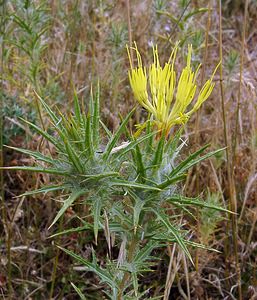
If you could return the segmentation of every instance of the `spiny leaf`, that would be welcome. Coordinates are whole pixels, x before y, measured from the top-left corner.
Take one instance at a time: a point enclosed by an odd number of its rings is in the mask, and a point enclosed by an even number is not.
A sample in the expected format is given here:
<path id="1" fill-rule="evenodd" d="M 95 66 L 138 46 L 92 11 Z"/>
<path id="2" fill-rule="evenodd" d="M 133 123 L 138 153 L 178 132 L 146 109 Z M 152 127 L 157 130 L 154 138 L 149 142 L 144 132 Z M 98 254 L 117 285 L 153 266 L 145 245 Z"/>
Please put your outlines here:
<path id="1" fill-rule="evenodd" d="M 81 165 L 81 161 L 76 152 L 73 148 L 68 140 L 67 141 L 66 139 L 65 144 L 66 151 L 70 160 L 79 173 L 83 173 L 84 169 L 82 163 Z"/>
<path id="2" fill-rule="evenodd" d="M 81 111 L 78 97 L 77 93 L 74 87 L 74 112 L 77 120 L 80 124 L 82 122 L 81 113 Z"/>
<path id="3" fill-rule="evenodd" d="M 119 173 L 117 172 L 104 172 L 106 173 L 97 174 L 93 174 L 79 175 L 83 178 L 85 178 L 82 182 L 88 181 L 90 180 L 94 180 L 96 182 L 102 179 L 110 177 L 119 177 Z"/>
<path id="4" fill-rule="evenodd" d="M 58 169 L 48 168 L 37 167 L 23 166 L 14 166 L 10 167 L 0 167 L 0 169 L 7 170 L 14 170 L 29 171 L 33 172 L 44 173 L 60 175 L 67 175 L 70 173 L 67 171 Z"/>
<path id="5" fill-rule="evenodd" d="M 81 291 L 76 285 L 71 282 L 71 284 L 72 286 L 80 297 L 81 300 L 88 300 L 86 298 Z"/>
<path id="6" fill-rule="evenodd" d="M 63 151 L 63 148 L 61 144 L 54 138 L 46 132 L 39 127 L 32 123 L 22 118 L 20 118 L 23 122 L 27 124 L 35 130 L 38 134 L 42 136 L 47 140 L 52 143 L 55 147 L 61 151 Z"/>
<path id="7" fill-rule="evenodd" d="M 173 196 L 165 200 L 168 202 L 173 203 L 180 203 L 184 205 L 196 206 L 200 207 L 204 207 L 220 211 L 231 213 L 234 213 L 222 207 L 207 203 L 202 200 L 200 200 L 197 198 L 192 198 L 184 197 L 180 195 L 173 195 Z"/>
<path id="8" fill-rule="evenodd" d="M 141 212 L 146 202 L 139 198 L 136 194 L 131 191 L 127 191 L 134 200 L 135 202 L 133 209 L 133 218 L 134 232 L 136 232 L 138 227 L 139 219 Z"/>
<path id="9" fill-rule="evenodd" d="M 59 219 L 65 212 L 73 203 L 76 200 L 82 195 L 86 193 L 85 192 L 84 190 L 74 190 L 70 195 L 64 202 L 63 206 L 62 207 L 59 211 L 51 225 L 50 225 L 48 229 L 50 229 Z"/>
<path id="10" fill-rule="evenodd" d="M 171 185 L 183 180 L 186 178 L 186 174 L 182 174 L 180 175 L 179 175 L 175 177 L 169 178 L 165 181 L 158 185 L 158 188 L 162 189 L 166 189 L 165 188 L 170 186 Z"/>
<path id="11" fill-rule="evenodd" d="M 89 156 L 93 155 L 94 152 L 92 138 L 92 128 L 91 123 L 90 116 L 86 116 L 88 117 L 84 117 L 85 134 L 85 143 L 87 150 L 88 148 Z"/>
<path id="12" fill-rule="evenodd" d="M 122 180 L 115 180 L 114 182 L 113 180 L 111 184 L 114 186 L 128 187 L 132 187 L 140 189 L 155 191 L 160 191 L 162 190 L 157 187 L 151 186 L 150 185 L 142 184 L 134 182 Z"/>
<path id="13" fill-rule="evenodd" d="M 146 174 L 146 169 L 143 160 L 143 156 L 139 146 L 137 144 L 136 147 L 134 151 L 132 152 L 134 161 L 137 169 L 138 179 L 136 180 L 143 183 L 145 182 Z"/>
<path id="14" fill-rule="evenodd" d="M 133 260 L 136 263 L 143 263 L 149 256 L 153 250 L 154 249 L 158 246 L 158 242 L 156 241 L 152 241 L 150 240 L 143 248 L 138 251 Z"/>
<path id="15" fill-rule="evenodd" d="M 193 154 L 188 158 L 180 164 L 170 173 L 169 177 L 171 177 L 179 173 L 184 172 L 193 166 L 206 159 L 224 150 L 225 148 L 225 147 L 208 153 L 196 159 L 194 158 L 196 157 L 206 149 L 208 145 L 206 145 L 206 146 L 199 150 Z"/>
<path id="16" fill-rule="evenodd" d="M 48 114 L 55 126 L 59 123 L 59 119 L 50 107 L 36 92 L 37 91 L 34 91 L 36 95 L 40 101 L 44 108 L 47 112 Z"/>
<path id="17" fill-rule="evenodd" d="M 107 283 L 111 288 L 117 288 L 116 282 L 115 282 L 110 273 L 103 269 L 97 265 L 89 262 L 83 258 L 71 251 L 66 249 L 59 246 L 56 246 L 60 249 L 74 258 L 79 262 L 86 266 L 89 270 L 89 271 L 94 272 L 100 277 L 102 281 Z"/>
<path id="18" fill-rule="evenodd" d="M 99 144 L 99 129 L 100 111 L 100 87 L 99 82 L 98 80 L 97 89 L 96 95 L 94 101 L 94 109 L 93 114 L 92 127 L 93 141 L 96 148 L 98 148 Z"/>
<path id="19" fill-rule="evenodd" d="M 126 147 L 122 148 L 118 151 L 118 155 L 117 159 L 124 155 L 128 152 L 135 148 L 136 148 L 136 146 L 143 142 L 151 137 L 156 134 L 156 132 L 152 132 L 142 137 L 130 142 Z"/>
<path id="20" fill-rule="evenodd" d="M 52 238 L 62 235 L 71 234 L 71 233 L 84 231 L 89 229 L 92 230 L 93 228 L 93 226 L 91 224 L 87 223 L 86 225 L 79 227 L 73 228 L 59 232 L 56 233 L 48 237 L 48 238 Z"/>
<path id="21" fill-rule="evenodd" d="M 170 179 L 173 176 L 177 175 L 177 174 L 182 172 L 186 169 L 191 168 L 189 167 L 188 167 L 190 163 L 191 162 L 198 156 L 208 147 L 209 147 L 209 144 L 205 145 L 205 146 L 198 150 L 194 153 L 190 155 L 176 167 L 175 167 L 169 175 Z"/>
<path id="22" fill-rule="evenodd" d="M 94 230 L 95 242 L 97 245 L 98 232 L 100 220 L 102 205 L 102 198 L 100 197 L 98 197 L 94 200 L 93 205 L 93 210 L 94 226 Z"/>
<path id="23" fill-rule="evenodd" d="M 46 156 L 41 154 L 41 153 L 34 151 L 32 151 L 20 148 L 9 146 L 6 145 L 4 146 L 10 149 L 12 149 L 14 150 L 33 157 L 40 161 L 44 161 L 45 162 L 53 165 L 56 162 L 51 158 Z"/>
<path id="24" fill-rule="evenodd" d="M 153 209 L 154 214 L 157 216 L 162 223 L 171 233 L 174 237 L 176 241 L 188 257 L 193 265 L 194 265 L 192 258 L 185 244 L 184 240 L 181 236 L 177 228 L 174 227 L 170 222 L 168 218 L 165 213 L 159 212 L 161 211 L 155 210 Z"/>
<path id="25" fill-rule="evenodd" d="M 26 192 L 18 196 L 21 197 L 26 196 L 33 195 L 41 193 L 46 193 L 55 191 L 59 190 L 63 190 L 68 188 L 68 186 L 66 185 L 60 184 L 62 185 L 53 185 L 42 187 L 42 188 L 31 191 Z"/>
<path id="26" fill-rule="evenodd" d="M 125 131 L 125 128 L 128 122 L 135 110 L 134 108 L 126 117 L 123 121 L 120 126 L 116 132 L 112 137 L 108 143 L 106 147 L 105 151 L 103 155 L 104 160 L 106 160 L 108 159 L 110 154 L 112 150 L 115 146 L 122 133 Z"/>
<path id="27" fill-rule="evenodd" d="M 164 150 L 165 140 L 165 134 L 163 133 L 158 143 L 154 158 L 152 162 L 152 166 L 157 167 L 161 164 Z"/>
<path id="28" fill-rule="evenodd" d="M 208 10 L 208 8 L 200 8 L 196 9 L 186 15 L 185 16 L 183 20 L 183 22 L 185 22 L 191 17 L 197 14 L 207 12 Z"/>
<path id="29" fill-rule="evenodd" d="M 108 137 L 108 138 L 112 138 L 112 133 L 111 132 L 104 123 L 100 120 L 100 123 L 106 133 Z"/>

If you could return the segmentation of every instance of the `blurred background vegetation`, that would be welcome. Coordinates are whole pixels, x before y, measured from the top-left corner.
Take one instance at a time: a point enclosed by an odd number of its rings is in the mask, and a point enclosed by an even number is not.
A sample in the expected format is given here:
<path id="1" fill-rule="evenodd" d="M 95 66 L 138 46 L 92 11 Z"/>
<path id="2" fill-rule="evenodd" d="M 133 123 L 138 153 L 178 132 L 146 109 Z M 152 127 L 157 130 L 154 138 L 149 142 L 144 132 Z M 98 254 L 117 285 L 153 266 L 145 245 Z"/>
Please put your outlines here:
<path id="1" fill-rule="evenodd" d="M 256 89 L 257 77 L 257 4 L 256 0 L 177 0 L 173 1 L 161 0 L 87 0 L 34 0 L 2 0 L 0 4 L 1 16 L 0 22 L 1 86 L 0 94 L 1 106 L 0 135 L 1 165 L 10 166 L 33 164 L 33 160 L 2 146 L 7 145 L 36 150 L 47 153 L 52 151 L 51 146 L 46 143 L 34 132 L 20 121 L 20 116 L 47 129 L 49 126 L 37 98 L 36 92 L 52 107 L 57 106 L 62 111 L 68 113 L 72 108 L 74 88 L 86 108 L 91 89 L 100 81 L 102 117 L 110 130 L 116 129 L 120 121 L 120 115 L 125 116 L 135 104 L 129 85 L 127 73 L 129 66 L 125 45 L 136 41 L 146 64 L 151 61 L 151 44 L 157 44 L 162 61 L 167 60 L 176 41 L 181 41 L 176 64 L 179 71 L 184 64 L 188 43 L 193 44 L 194 54 L 192 59 L 194 64 L 204 63 L 197 81 L 203 82 L 212 72 L 222 58 L 222 71 L 215 76 L 216 85 L 213 94 L 198 113 L 187 125 L 184 137 L 192 151 L 209 142 L 213 150 L 227 145 L 227 152 L 220 155 L 191 171 L 181 189 L 189 196 L 203 195 L 208 202 L 215 204 L 223 203 L 228 207 L 237 210 L 236 227 L 217 212 L 202 210 L 195 219 L 184 218 L 188 228 L 197 233 L 191 240 L 200 241 L 220 251 L 212 252 L 204 250 L 192 251 L 197 266 L 184 265 L 180 255 L 174 255 L 173 282 L 170 299 L 189 299 L 186 292 L 188 285 L 192 299 L 238 299 L 237 278 L 239 273 L 242 281 L 242 299 L 257 299 L 257 232 L 256 228 L 257 214 L 257 171 L 256 167 L 257 153 L 257 123 L 256 119 L 257 101 Z M 74 282 L 82 289 L 88 299 L 105 299 L 97 296 L 104 287 L 95 276 L 73 265 L 67 255 L 59 252 L 49 237 L 53 231 L 47 229 L 56 214 L 59 203 L 54 201 L 57 194 L 16 198 L 20 194 L 51 182 L 51 176 L 43 174 L 30 174 L 19 171 L 10 173 L 1 171 L 0 272 L 0 297 L 7 299 L 79 299 L 69 282 Z M 92 247 L 105 258 L 107 247 L 104 238 L 95 246 L 92 232 L 87 231 L 82 234 L 61 237 L 58 243 L 88 259 Z M 151 285 L 150 295 L 158 297 L 164 289 L 169 260 L 169 253 L 153 253 L 161 259 L 158 268 L 144 278 L 146 285 Z M 146 113 L 138 109 L 134 123 L 144 120 Z M 76 213 L 69 209 L 63 220 L 64 229 L 67 220 Z"/>

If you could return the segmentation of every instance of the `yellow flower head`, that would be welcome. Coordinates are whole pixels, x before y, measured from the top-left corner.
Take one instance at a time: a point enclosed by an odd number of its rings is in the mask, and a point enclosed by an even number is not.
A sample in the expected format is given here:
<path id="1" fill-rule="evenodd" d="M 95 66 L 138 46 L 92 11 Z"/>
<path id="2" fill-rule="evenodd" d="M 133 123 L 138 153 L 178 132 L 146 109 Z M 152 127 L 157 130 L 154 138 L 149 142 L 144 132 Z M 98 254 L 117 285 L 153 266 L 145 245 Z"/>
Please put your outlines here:
<path id="1" fill-rule="evenodd" d="M 186 110 L 193 100 L 197 89 L 196 79 L 200 66 L 200 64 L 194 73 L 192 70 L 191 65 L 192 45 L 188 46 L 187 64 L 181 74 L 176 88 L 176 73 L 174 69 L 174 64 L 178 47 L 178 45 L 175 46 L 170 56 L 169 60 L 163 67 L 160 65 L 157 46 L 153 46 L 153 62 L 147 70 L 142 64 L 142 59 L 135 42 L 135 47 L 131 48 L 136 51 L 137 61 L 137 67 L 133 67 L 131 58 L 128 47 L 127 48 L 131 68 L 129 71 L 129 80 L 136 100 L 148 111 L 153 115 L 154 121 L 157 125 L 158 129 L 168 134 L 172 126 L 176 124 L 185 124 L 193 112 L 197 111 L 202 104 L 210 95 L 214 87 L 213 78 L 219 64 L 215 69 L 210 79 L 205 82 L 199 93 L 196 101 L 191 110 Z"/>

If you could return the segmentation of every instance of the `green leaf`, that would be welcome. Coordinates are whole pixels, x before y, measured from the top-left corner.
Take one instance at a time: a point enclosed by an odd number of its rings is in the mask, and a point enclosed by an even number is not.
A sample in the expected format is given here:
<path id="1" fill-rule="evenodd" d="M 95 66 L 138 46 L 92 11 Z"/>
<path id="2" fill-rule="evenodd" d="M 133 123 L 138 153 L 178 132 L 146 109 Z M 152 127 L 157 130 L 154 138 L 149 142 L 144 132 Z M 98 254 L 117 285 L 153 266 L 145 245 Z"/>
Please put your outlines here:
<path id="1" fill-rule="evenodd" d="M 193 206 L 204 207 L 212 209 L 229 213 L 234 213 L 222 207 L 207 203 L 202 200 L 200 200 L 197 198 L 192 198 L 184 197 L 180 195 L 173 195 L 173 196 L 165 200 L 166 201 L 172 203 L 180 203 L 180 204 Z"/>
<path id="2" fill-rule="evenodd" d="M 82 122 L 81 113 L 81 112 L 78 96 L 76 91 L 74 88 L 74 112 L 77 120 L 80 124 Z"/>
<path id="3" fill-rule="evenodd" d="M 41 193 L 46 193 L 55 191 L 59 190 L 63 190 L 69 187 L 66 185 L 60 184 L 62 185 L 53 185 L 42 187 L 42 188 L 31 191 L 26 192 L 18 196 L 21 197 L 26 196 L 33 195 Z"/>
<path id="4" fill-rule="evenodd" d="M 40 153 L 36 151 L 32 151 L 20 148 L 9 146 L 5 145 L 5 147 L 9 148 L 22 153 L 33 157 L 40 161 L 44 161 L 45 162 L 53 165 L 54 163 L 55 165 L 55 161 L 51 158 L 41 154 L 42 153 Z"/>
<path id="5" fill-rule="evenodd" d="M 145 204 L 145 201 L 144 201 L 138 197 L 137 196 L 135 193 L 130 193 L 129 191 L 129 193 L 133 198 L 135 201 L 135 203 L 133 209 L 133 218 L 134 232 L 136 232 L 138 227 L 139 219 L 141 212 Z"/>
<path id="6" fill-rule="evenodd" d="M 13 170 L 28 171 L 42 173 L 54 174 L 59 175 L 67 175 L 70 173 L 67 171 L 57 169 L 47 168 L 38 167 L 22 166 L 13 166 L 11 167 L 0 167 L 0 169 L 7 170 Z"/>
<path id="7" fill-rule="evenodd" d="M 189 13 L 183 18 L 183 22 L 185 22 L 191 17 L 195 15 L 200 13 L 204 13 L 208 11 L 208 8 L 200 8 L 196 9 Z"/>
<path id="8" fill-rule="evenodd" d="M 42 136 L 51 143 L 58 149 L 61 151 L 63 151 L 63 148 L 61 144 L 54 138 L 46 132 L 39 127 L 32 123 L 22 118 L 20 118 L 21 120 L 22 121 L 27 124 L 35 130 L 38 134 Z"/>
<path id="9" fill-rule="evenodd" d="M 194 265 L 192 258 L 187 248 L 183 238 L 181 236 L 177 228 L 172 225 L 169 220 L 166 214 L 154 209 L 152 209 L 153 213 L 157 216 L 162 223 L 171 233 L 174 237 L 176 241 L 181 248 L 188 257 L 193 265 Z"/>
<path id="10" fill-rule="evenodd" d="M 77 286 L 74 286 L 76 285 L 71 282 L 71 284 L 72 286 L 80 297 L 81 300 L 88 300 L 86 298 L 81 291 Z"/>
<path id="11" fill-rule="evenodd" d="M 167 143 L 166 143 L 164 152 L 168 152 L 169 151 L 173 156 L 173 153 L 177 152 L 178 147 L 179 148 L 178 144 L 180 140 L 182 132 L 183 132 L 184 128 L 185 127 L 180 127 L 182 128 L 179 128 L 175 135 L 171 139 L 170 137 Z"/>
<path id="12" fill-rule="evenodd" d="M 112 177 L 118 177 L 119 175 L 119 173 L 117 172 L 107 172 L 105 173 L 97 174 L 93 174 L 79 175 L 83 178 L 84 178 L 86 179 L 82 181 L 84 182 L 88 180 L 91 180 L 98 181 L 105 178 Z"/>
<path id="13" fill-rule="evenodd" d="M 186 178 L 186 174 L 181 174 L 183 175 L 179 175 L 175 177 L 169 178 L 165 181 L 158 185 L 158 188 L 162 189 L 166 189 L 165 188 L 170 186 L 171 185 L 183 180 Z"/>
<path id="14" fill-rule="evenodd" d="M 99 82 L 98 80 L 96 96 L 94 100 L 94 109 L 93 114 L 92 127 L 93 141 L 96 148 L 98 148 L 99 144 L 99 129 L 100 111 L 100 87 Z"/>
<path id="15" fill-rule="evenodd" d="M 198 156 L 208 147 L 209 147 L 209 144 L 206 145 L 194 153 L 190 155 L 176 167 L 173 169 L 169 175 L 170 178 L 178 174 L 179 173 L 183 172 L 189 168 L 190 168 L 191 164 L 190 163 Z"/>
<path id="16" fill-rule="evenodd" d="M 141 143 L 148 139 L 154 135 L 156 134 L 156 132 L 152 132 L 140 138 L 130 142 L 126 147 L 122 148 L 117 152 L 118 154 L 117 159 L 124 155 L 128 152 L 135 148 Z"/>
<path id="17" fill-rule="evenodd" d="M 92 140 L 92 133 L 91 120 L 89 115 L 86 117 L 84 117 L 85 134 L 85 143 L 87 150 L 88 148 L 89 156 L 91 156 L 94 152 Z"/>
<path id="18" fill-rule="evenodd" d="M 154 158 L 152 162 L 152 165 L 155 169 L 155 167 L 159 168 L 157 167 L 161 164 L 163 156 L 165 141 L 165 134 L 163 133 L 158 143 Z"/>
<path id="19" fill-rule="evenodd" d="M 157 247 L 158 247 L 158 242 L 156 241 L 152 241 L 150 240 L 143 248 L 138 251 L 133 260 L 134 263 L 140 264 L 142 263 L 149 258 L 149 256 L 153 250 Z"/>
<path id="20" fill-rule="evenodd" d="M 103 128 L 108 137 L 108 138 L 112 138 L 112 133 L 111 132 L 104 123 L 100 120 L 99 120 L 101 125 Z"/>
<path id="21" fill-rule="evenodd" d="M 151 186 L 150 185 L 142 184 L 134 182 L 122 180 L 119 181 L 117 180 L 113 181 L 112 181 L 111 185 L 116 186 L 127 187 L 131 187 L 139 189 L 141 189 L 153 191 L 157 191 L 158 192 L 162 190 L 157 187 Z"/>
<path id="22" fill-rule="evenodd" d="M 59 232 L 56 233 L 48 237 L 48 238 L 52 238 L 63 235 L 67 235 L 73 233 L 79 232 L 87 230 L 92 230 L 93 228 L 93 226 L 89 223 L 86 224 L 86 225 L 79 227 L 69 229 Z"/>
<path id="23" fill-rule="evenodd" d="M 196 159 L 196 157 L 200 155 L 209 145 L 207 145 L 203 147 L 202 148 L 191 155 L 186 159 L 179 164 L 178 166 L 173 169 L 169 175 L 169 178 L 173 178 L 172 177 L 182 173 L 183 171 L 183 173 L 193 166 L 206 159 L 224 150 L 226 148 L 222 148 L 208 153 Z"/>
<path id="24" fill-rule="evenodd" d="M 89 271 L 95 272 L 101 279 L 104 283 L 105 282 L 113 289 L 117 288 L 116 282 L 114 280 L 111 274 L 105 270 L 104 270 L 96 264 L 91 263 L 86 260 L 73 252 L 69 250 L 63 248 L 59 246 L 56 246 L 60 249 L 77 260 L 79 262 L 85 266 L 89 269 Z"/>
<path id="25" fill-rule="evenodd" d="M 106 147 L 105 151 L 103 155 L 103 159 L 107 161 L 109 157 L 112 150 L 115 146 L 122 133 L 124 132 L 126 128 L 125 128 L 128 122 L 135 110 L 135 107 L 126 117 L 123 121 L 120 126 L 116 132 L 112 137 L 108 143 Z"/>
<path id="26" fill-rule="evenodd" d="M 103 199 L 100 197 L 96 197 L 96 198 L 93 203 L 93 212 L 94 226 L 94 230 L 95 242 L 97 246 L 97 244 L 98 233 L 100 220 L 102 205 Z"/>
<path id="27" fill-rule="evenodd" d="M 12 16 L 14 22 L 22 28 L 30 35 L 32 34 L 32 30 L 29 25 L 16 14 L 12 14 L 11 16 Z"/>
<path id="28" fill-rule="evenodd" d="M 47 103 L 36 93 L 37 96 L 44 108 L 47 112 L 48 114 L 55 126 L 57 126 L 57 124 L 58 124 L 60 120 L 53 111 Z"/>
<path id="29" fill-rule="evenodd" d="M 146 173 L 146 169 L 143 160 L 143 156 L 139 146 L 137 145 L 136 144 L 136 148 L 132 153 L 133 157 L 137 170 L 136 170 L 138 177 L 137 181 L 139 181 L 141 183 L 145 183 L 146 177 L 147 177 Z"/>
<path id="30" fill-rule="evenodd" d="M 68 140 L 65 140 L 65 145 L 66 151 L 70 160 L 76 169 L 79 173 L 83 173 L 84 169 L 82 164 L 81 163 L 80 159 L 76 153 L 76 152 L 73 148 Z"/>
<path id="31" fill-rule="evenodd" d="M 63 205 L 54 219 L 54 220 L 51 224 L 48 229 L 50 229 L 59 219 L 65 212 L 73 203 L 76 200 L 82 195 L 86 193 L 85 192 L 84 190 L 74 190 L 66 200 L 65 200 Z"/>

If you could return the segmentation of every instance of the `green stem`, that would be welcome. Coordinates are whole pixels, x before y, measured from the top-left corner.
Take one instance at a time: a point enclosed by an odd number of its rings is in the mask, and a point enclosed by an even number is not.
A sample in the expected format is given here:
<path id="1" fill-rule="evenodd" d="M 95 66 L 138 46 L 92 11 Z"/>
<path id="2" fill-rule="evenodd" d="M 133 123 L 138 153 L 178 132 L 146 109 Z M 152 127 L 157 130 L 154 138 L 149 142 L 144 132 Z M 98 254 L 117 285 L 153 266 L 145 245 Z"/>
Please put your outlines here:
<path id="1" fill-rule="evenodd" d="M 129 247 L 128 251 L 128 255 L 127 260 L 129 264 L 133 259 L 135 252 L 137 244 L 137 239 L 136 234 L 134 234 L 130 244 Z M 130 273 L 128 272 L 127 271 L 124 275 L 119 287 L 118 298 L 118 300 L 122 300 L 123 298 L 123 291 L 126 285 L 126 284 L 130 277 Z"/>

